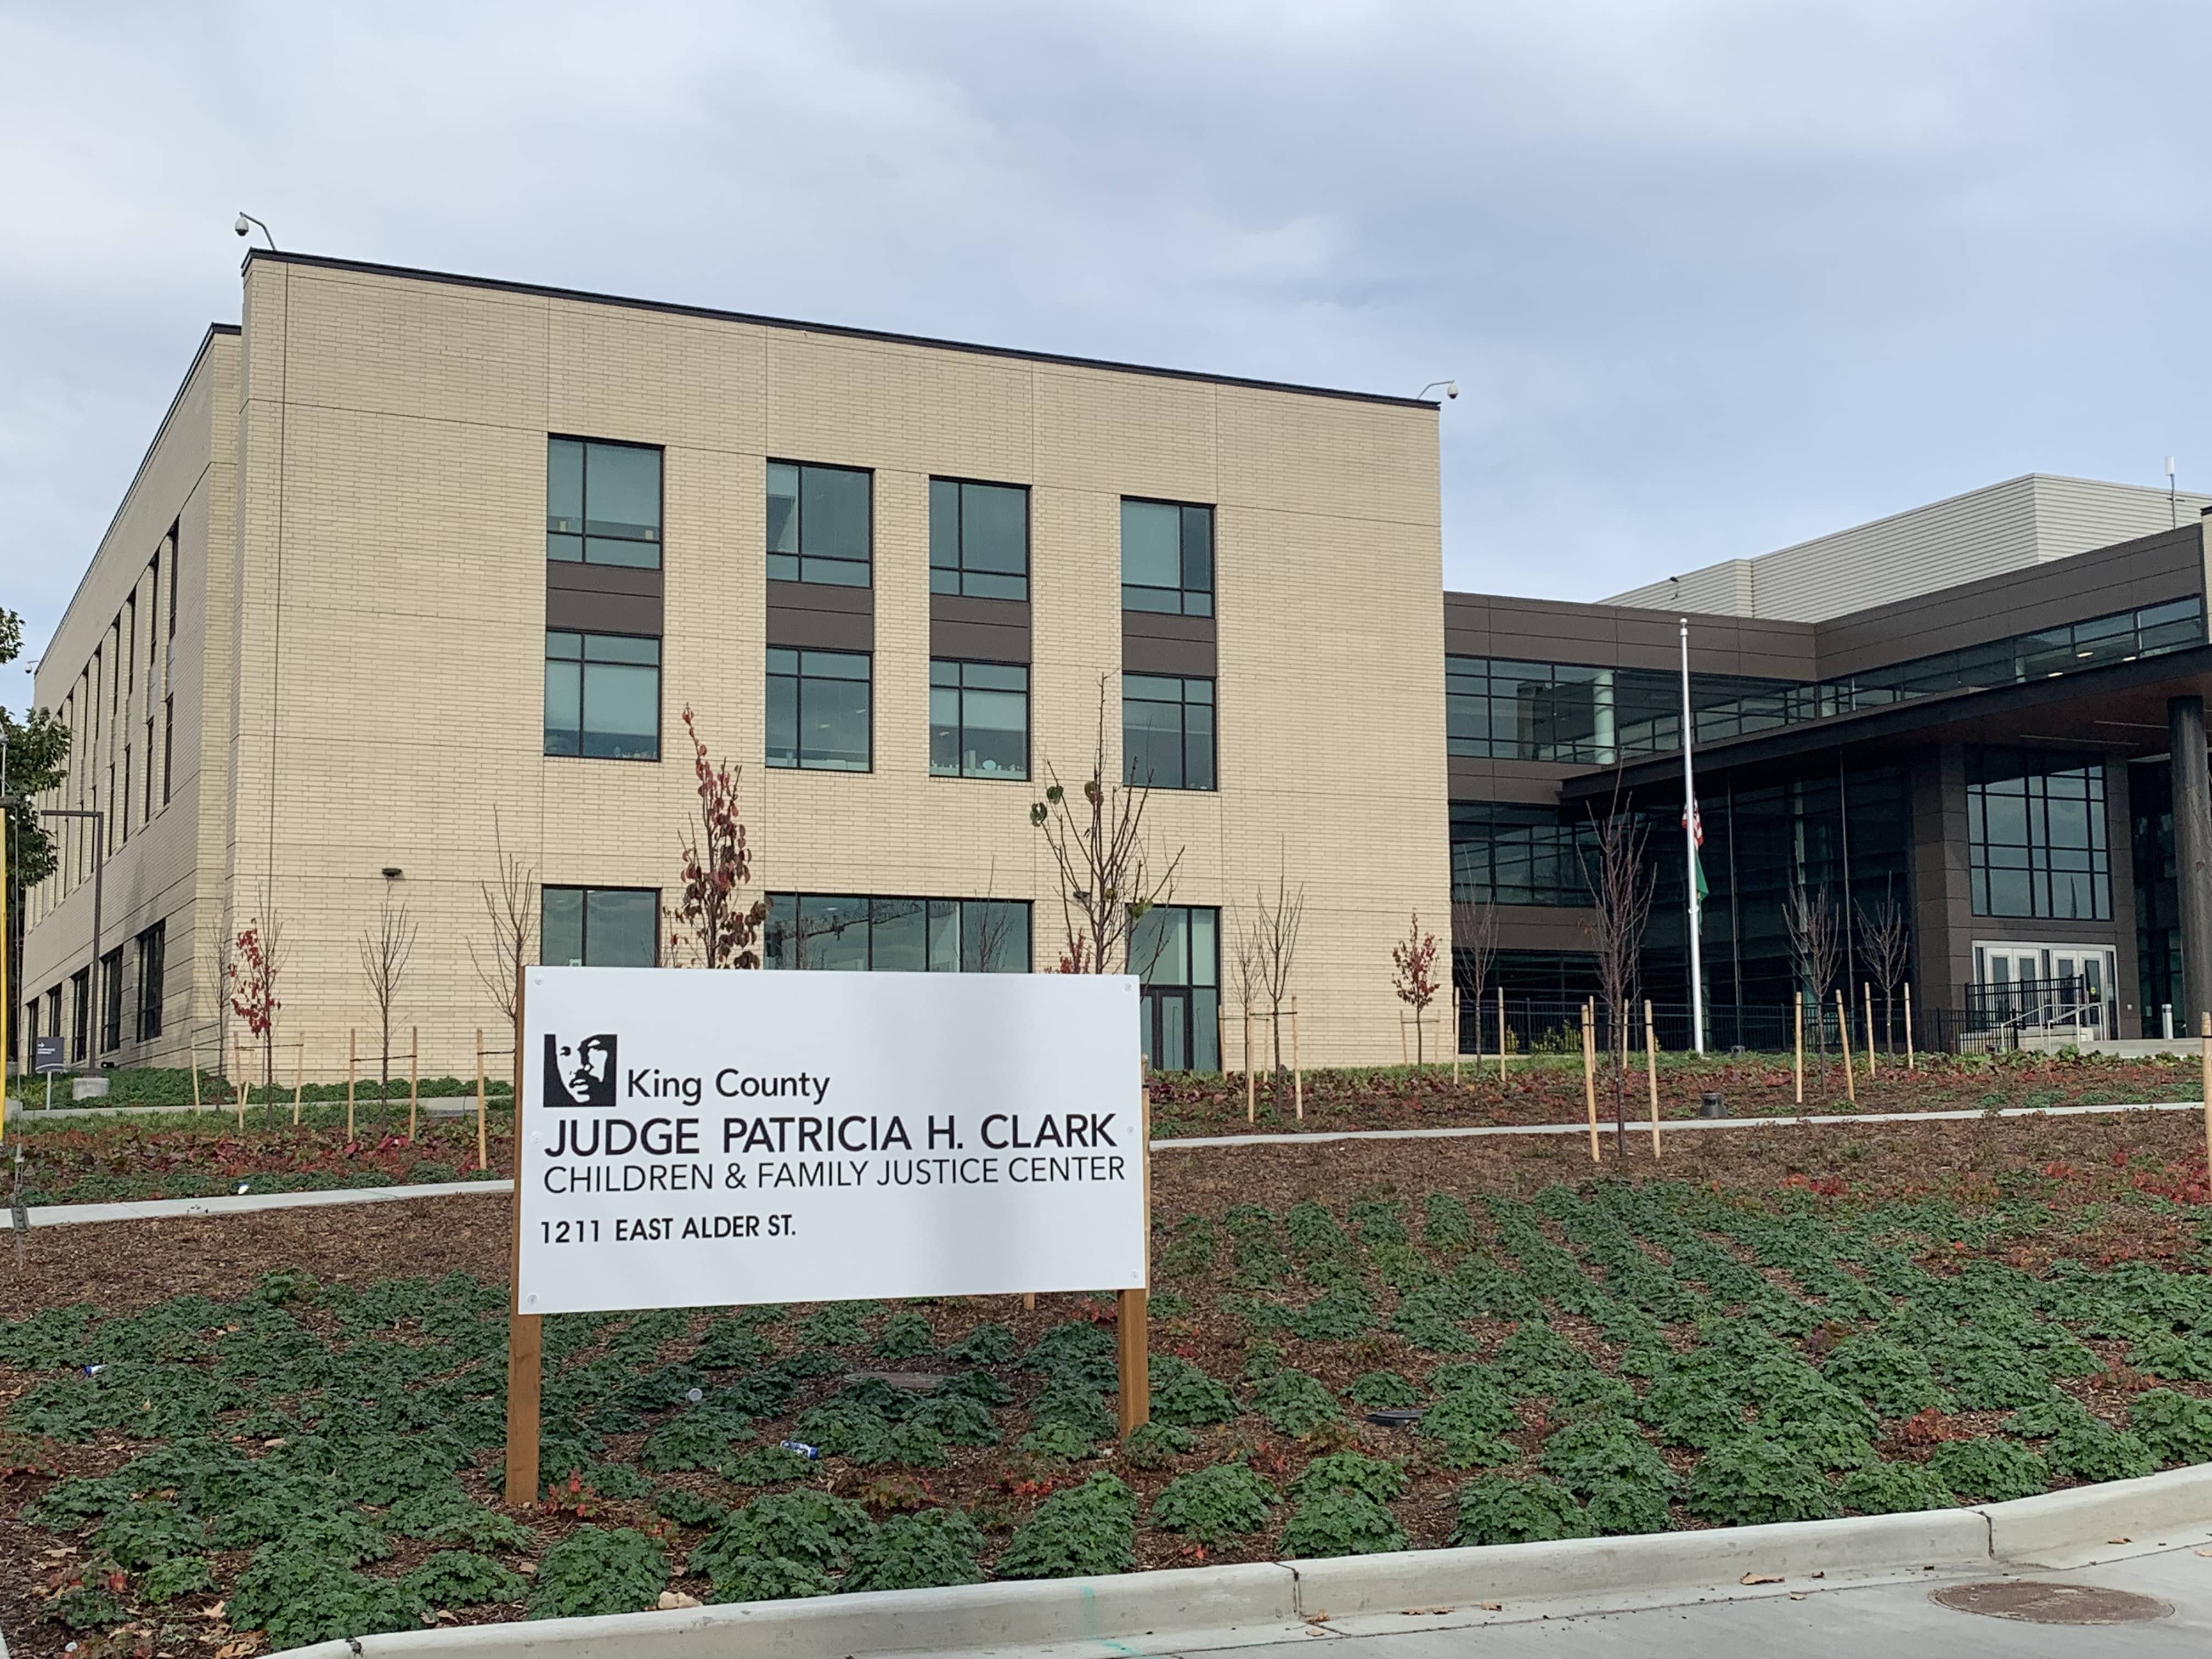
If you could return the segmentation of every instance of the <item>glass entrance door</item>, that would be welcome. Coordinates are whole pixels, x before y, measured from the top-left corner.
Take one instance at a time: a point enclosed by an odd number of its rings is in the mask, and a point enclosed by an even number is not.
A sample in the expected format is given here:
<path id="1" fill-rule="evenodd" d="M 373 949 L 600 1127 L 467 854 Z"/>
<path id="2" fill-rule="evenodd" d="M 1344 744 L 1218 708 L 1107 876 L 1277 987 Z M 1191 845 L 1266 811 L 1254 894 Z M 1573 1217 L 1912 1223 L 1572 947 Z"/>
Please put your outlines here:
<path id="1" fill-rule="evenodd" d="M 2117 957 L 2114 947 L 2094 945 L 2051 945 L 2009 941 L 1977 941 L 1974 945 L 1976 1012 L 1982 1024 L 2015 1027 L 2022 1034 L 2074 1034 L 2084 1038 L 2110 1038 L 2118 1036 L 2115 999 Z"/>

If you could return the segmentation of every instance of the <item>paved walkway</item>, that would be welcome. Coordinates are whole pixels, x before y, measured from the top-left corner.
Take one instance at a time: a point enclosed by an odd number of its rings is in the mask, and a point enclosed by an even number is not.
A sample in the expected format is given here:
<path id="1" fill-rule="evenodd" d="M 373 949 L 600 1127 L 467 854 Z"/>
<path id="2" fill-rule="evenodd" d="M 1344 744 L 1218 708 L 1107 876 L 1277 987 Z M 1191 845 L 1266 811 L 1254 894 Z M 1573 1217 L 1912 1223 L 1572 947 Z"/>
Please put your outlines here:
<path id="1" fill-rule="evenodd" d="M 1624 1656 L 1624 1659 L 1971 1659 L 2049 1656 L 2052 1659 L 2202 1656 L 2212 1644 L 2212 1559 L 2186 1548 L 2058 1573 L 1928 1575 L 1920 1580 L 1795 1593 L 1745 1591 L 1743 1598 L 1619 1613 L 1501 1609 L 1479 1623 L 1398 1632 L 1376 1618 L 1361 1618 L 1353 1631 L 1313 1626 L 1309 1634 L 1240 1647 L 1240 1654 L 1273 1659 L 1312 1655 L 1325 1638 L 1359 1644 L 1364 1659 L 1463 1659 L 1470 1654 L 1514 1659 L 1525 1656 Z M 2172 1614 L 2145 1622 L 2083 1627 L 2042 1625 L 1954 1611 L 1929 1599 L 1933 1588 L 2002 1576 L 2105 1586 L 2154 1597 L 2172 1606 Z M 1198 1637 L 1176 1650 L 1199 1653 L 1218 1644 Z"/>
<path id="2" fill-rule="evenodd" d="M 46 1206 L 27 1209 L 26 1220 L 32 1228 L 238 1213 L 344 1204 L 405 1201 L 465 1194 L 508 1195 L 513 1190 L 510 1180 L 489 1180 L 122 1202 Z M 1323 1143 L 1542 1135 L 1587 1135 L 1588 1123 L 1468 1126 L 1397 1130 L 1304 1132 L 1154 1139 L 1154 1152 L 1261 1146 L 1301 1146 Z M 1808 1125 L 1849 1125 L 1973 1120 L 1992 1115 L 1984 1110 L 1662 1120 L 1663 1133 Z M 2197 1102 L 2002 1109 L 1995 1115 L 2006 1118 L 2042 1115 L 2113 1115 L 2137 1111 L 2199 1111 Z M 1629 1126 L 1635 1133 L 1649 1134 L 1649 1120 Z M 1601 1133 L 1610 1132 L 1611 1124 L 1601 1121 Z"/>

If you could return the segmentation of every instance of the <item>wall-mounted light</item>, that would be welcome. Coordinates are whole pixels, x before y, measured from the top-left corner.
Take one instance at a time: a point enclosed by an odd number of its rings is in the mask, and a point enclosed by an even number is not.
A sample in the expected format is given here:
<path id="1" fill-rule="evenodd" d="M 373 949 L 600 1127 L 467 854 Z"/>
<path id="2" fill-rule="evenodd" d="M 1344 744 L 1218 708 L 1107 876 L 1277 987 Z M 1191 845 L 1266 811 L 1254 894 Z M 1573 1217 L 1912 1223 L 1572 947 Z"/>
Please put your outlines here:
<path id="1" fill-rule="evenodd" d="M 388 881 L 397 881 L 404 876 L 404 870 L 398 866 L 384 866 L 381 871 L 382 877 Z"/>

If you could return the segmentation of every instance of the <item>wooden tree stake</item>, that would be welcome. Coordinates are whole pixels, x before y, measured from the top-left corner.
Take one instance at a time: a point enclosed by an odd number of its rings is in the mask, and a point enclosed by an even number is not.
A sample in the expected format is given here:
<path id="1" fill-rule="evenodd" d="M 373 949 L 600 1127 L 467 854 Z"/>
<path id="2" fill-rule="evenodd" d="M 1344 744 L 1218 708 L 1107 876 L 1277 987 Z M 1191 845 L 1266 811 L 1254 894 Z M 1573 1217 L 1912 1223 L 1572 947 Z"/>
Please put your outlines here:
<path id="1" fill-rule="evenodd" d="M 349 1060 L 346 1101 L 346 1139 L 349 1144 L 354 1139 L 356 1123 L 356 1081 L 357 1064 L 357 1029 L 349 1028 Z"/>
<path id="2" fill-rule="evenodd" d="M 1913 1043 L 1911 1016 L 1911 985 L 1908 981 L 1904 987 L 1904 1003 L 1903 1011 L 1908 1071 L 1917 1070 Z"/>
<path id="3" fill-rule="evenodd" d="M 1243 1059 L 1247 1095 L 1248 1124 L 1256 1121 L 1256 1102 L 1255 1073 L 1252 1054 L 1253 1014 L 1248 1004 L 1243 1009 Z"/>
<path id="4" fill-rule="evenodd" d="M 250 1081 L 244 1072 L 241 1047 L 234 1042 L 234 1073 L 238 1080 L 234 1088 L 234 1100 L 236 1107 L 238 1132 L 242 1135 L 246 1109 L 250 1100 Z"/>
<path id="5" fill-rule="evenodd" d="M 1592 1006 L 1586 1001 L 1582 1013 L 1582 1044 L 1590 1152 L 1594 1164 L 1601 1163 L 1595 1087 L 1595 1018 Z"/>
<path id="6" fill-rule="evenodd" d="M 2205 1109 L 2205 1133 L 2209 1170 L 2212 1170 L 2212 1013 L 2202 1017 L 2201 1033 L 2203 1087 Z"/>
<path id="7" fill-rule="evenodd" d="M 486 1125 L 485 1053 L 482 1029 L 478 1027 L 476 1033 L 477 1071 L 477 1124 L 480 1171 L 488 1168 L 488 1151 Z M 516 1179 L 520 1180 L 520 1166 L 518 1162 Z M 518 1156 L 520 1144 L 519 1133 L 517 1140 Z"/>
<path id="8" fill-rule="evenodd" d="M 1498 1075 L 1501 1085 L 1506 1082 L 1507 1053 L 1508 1046 L 1506 1030 L 1505 994 L 1501 984 L 1497 994 L 1499 1030 Z"/>
<path id="9" fill-rule="evenodd" d="M 1843 991 L 1839 987 L 1836 992 L 1836 1005 L 1838 1012 L 1839 1039 L 1845 1073 L 1847 1097 L 1852 1103 L 1856 1104 L 1855 1068 L 1848 1027 L 1847 1003 Z"/>
<path id="10" fill-rule="evenodd" d="M 522 1206 L 521 1142 L 523 1129 L 523 1042 L 524 968 L 518 963 L 516 971 L 514 1061 L 516 1159 L 514 1188 L 504 1499 L 510 1507 L 534 1504 L 538 1498 L 542 1380 L 542 1316 L 521 1312 L 519 1270 Z M 477 1034 L 480 1099 L 483 1075 L 481 1029 Z"/>
<path id="11" fill-rule="evenodd" d="M 1295 1117 L 1297 1121 L 1303 1122 L 1303 1081 L 1299 1054 L 1299 1030 L 1297 1000 L 1294 996 L 1291 1000 L 1291 1044 L 1294 1085 Z"/>
<path id="12" fill-rule="evenodd" d="M 295 1127 L 298 1127 L 301 1120 L 304 1068 L 304 1041 L 295 1043 L 295 1074 L 293 1122 Z"/>
<path id="13" fill-rule="evenodd" d="M 1869 1066 L 1869 1082 L 1874 1079 L 1877 1072 L 1877 1063 L 1873 1037 L 1874 1026 L 1870 983 L 1863 982 L 1864 1010 L 1864 1023 L 1863 1028 L 1866 1034 L 1865 1048 Z"/>
<path id="14" fill-rule="evenodd" d="M 189 1041 L 188 1045 L 188 1054 L 191 1068 L 191 1079 L 192 1096 L 192 1109 L 197 1115 L 202 1109 L 199 1069 L 196 1041 Z"/>
<path id="15" fill-rule="evenodd" d="M 419 1101 L 419 1036 L 417 1028 L 410 1027 L 410 1085 L 408 1139 L 410 1143 L 416 1140 Z"/>
<path id="16" fill-rule="evenodd" d="M 1121 1291 L 1117 1297 L 1118 1418 L 1120 1436 L 1125 1439 L 1149 1420 L 1148 1287 L 1152 1226 L 1149 1169 L 1150 1125 L 1148 1086 L 1143 1086 L 1140 1061 L 1139 1139 L 1143 1165 L 1144 1236 L 1146 1253 L 1146 1285 Z"/>
<path id="17" fill-rule="evenodd" d="M 1656 1058 L 1657 1053 L 1652 1003 L 1647 999 L 1644 1004 L 1652 1146 L 1655 1160 L 1660 1157 L 1660 1115 Z"/>
<path id="18" fill-rule="evenodd" d="M 1804 1101 L 1803 1023 L 1804 994 L 1801 988 L 1793 994 L 1794 1058 L 1795 1101 L 1801 1112 Z"/>

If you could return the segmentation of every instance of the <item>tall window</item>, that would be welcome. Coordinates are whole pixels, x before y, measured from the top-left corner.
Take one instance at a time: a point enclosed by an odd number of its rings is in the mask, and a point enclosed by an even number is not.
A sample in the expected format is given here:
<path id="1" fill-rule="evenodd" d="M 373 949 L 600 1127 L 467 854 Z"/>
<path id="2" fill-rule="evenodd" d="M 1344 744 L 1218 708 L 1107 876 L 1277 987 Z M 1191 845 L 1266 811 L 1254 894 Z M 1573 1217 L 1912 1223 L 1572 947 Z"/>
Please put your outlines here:
<path id="1" fill-rule="evenodd" d="M 546 635 L 544 754 L 657 761 L 659 733 L 659 640 L 651 638 L 548 630 Z"/>
<path id="2" fill-rule="evenodd" d="M 1211 790 L 1216 787 L 1214 682 L 1209 679 L 1124 674 L 1122 696 L 1124 779 L 1128 785 L 1174 789 Z"/>
<path id="3" fill-rule="evenodd" d="M 547 559 L 653 569 L 660 567 L 663 508 L 661 449 L 640 445 L 556 437 L 548 440 L 547 487 Z"/>
<path id="4" fill-rule="evenodd" d="M 863 653 L 771 647 L 768 652 L 766 761 L 769 767 L 854 771 L 870 770 L 872 722 L 871 657 Z"/>
<path id="5" fill-rule="evenodd" d="M 767 466 L 767 574 L 769 579 L 862 587 L 871 585 L 872 474 L 863 470 L 771 460 Z"/>
<path id="6" fill-rule="evenodd" d="M 763 959 L 769 969 L 924 972 L 1027 972 L 1030 963 L 1030 906 L 1027 902 L 787 894 L 769 895 Z"/>
<path id="7" fill-rule="evenodd" d="M 930 718 L 931 769 L 933 775 L 1018 780 L 1028 778 L 1029 670 L 1024 665 L 939 659 L 931 661 Z"/>
<path id="8" fill-rule="evenodd" d="M 88 1052 L 91 1005 L 91 969 L 79 969 L 70 979 L 71 1028 L 70 1056 L 72 1064 L 81 1064 L 87 1060 Z"/>
<path id="9" fill-rule="evenodd" d="M 541 890 L 541 960 L 550 966 L 656 966 L 659 895 L 657 890 L 547 885 Z"/>
<path id="10" fill-rule="evenodd" d="M 1565 820 L 1557 808 L 1506 803 L 1454 800 L 1449 806 L 1453 902 L 1578 907 L 1592 903 L 1588 872 L 1597 865 L 1595 831 L 1591 823 Z"/>
<path id="11" fill-rule="evenodd" d="M 171 799 L 173 775 L 174 696 L 173 693 L 164 699 L 162 750 L 162 781 L 161 797 L 164 805 Z"/>
<path id="12" fill-rule="evenodd" d="M 142 1043 L 161 1036 L 163 1026 L 163 984 L 165 970 L 165 923 L 159 923 L 142 932 L 136 938 L 137 996 L 136 1015 L 136 1040 Z"/>
<path id="13" fill-rule="evenodd" d="M 1029 598 L 1029 490 L 1021 487 L 932 477 L 929 488 L 931 592 L 986 599 L 1022 601 Z"/>
<path id="14" fill-rule="evenodd" d="M 1975 915 L 2101 921 L 2111 917 L 2110 861 L 2102 764 L 2003 750 L 1978 750 L 1970 752 L 1968 781 L 1969 865 L 1972 908 Z"/>
<path id="15" fill-rule="evenodd" d="M 1219 996 L 1218 911 L 1211 908 L 1166 905 L 1150 908 L 1132 930 L 1128 959 L 1141 984 L 1140 1019 L 1145 1056 L 1156 1069 L 1210 1071 L 1219 1069 Z"/>
<path id="16" fill-rule="evenodd" d="M 1122 588 L 1124 609 L 1200 617 L 1213 615 L 1214 509 L 1210 507 L 1124 499 L 1121 504 Z"/>
<path id="17" fill-rule="evenodd" d="M 100 1049 L 104 1054 L 120 1048 L 123 1038 L 123 947 L 118 945 L 100 957 Z"/>

